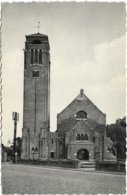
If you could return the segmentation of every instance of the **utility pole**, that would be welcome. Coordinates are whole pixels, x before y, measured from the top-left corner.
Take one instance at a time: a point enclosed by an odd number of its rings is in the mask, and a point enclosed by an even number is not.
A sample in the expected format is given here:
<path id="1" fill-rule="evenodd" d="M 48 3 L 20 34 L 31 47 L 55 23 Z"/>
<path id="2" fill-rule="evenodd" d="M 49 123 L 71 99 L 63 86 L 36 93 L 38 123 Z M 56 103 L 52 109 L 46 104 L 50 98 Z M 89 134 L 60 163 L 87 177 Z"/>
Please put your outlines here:
<path id="1" fill-rule="evenodd" d="M 37 86 L 36 86 L 36 77 L 35 77 L 35 119 L 34 119 L 34 133 L 36 133 L 36 112 L 38 111 L 36 110 L 36 88 Z M 35 75 L 36 76 L 36 75 Z"/>
<path id="2" fill-rule="evenodd" d="M 19 121 L 19 114 L 17 112 L 13 112 L 14 128 L 14 141 L 13 154 L 13 163 L 16 163 L 15 157 L 16 149 L 16 137 L 17 125 L 17 121 Z"/>

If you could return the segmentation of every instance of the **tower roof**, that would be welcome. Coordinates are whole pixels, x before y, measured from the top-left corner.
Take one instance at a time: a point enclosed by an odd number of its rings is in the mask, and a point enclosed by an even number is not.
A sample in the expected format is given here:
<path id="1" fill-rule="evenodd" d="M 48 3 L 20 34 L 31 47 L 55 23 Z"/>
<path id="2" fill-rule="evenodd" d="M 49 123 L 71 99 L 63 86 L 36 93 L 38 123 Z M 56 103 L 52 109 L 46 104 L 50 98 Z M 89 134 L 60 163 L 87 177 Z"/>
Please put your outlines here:
<path id="1" fill-rule="evenodd" d="M 49 37 L 47 35 L 39 33 L 35 33 L 35 34 L 26 35 L 26 37 Z"/>

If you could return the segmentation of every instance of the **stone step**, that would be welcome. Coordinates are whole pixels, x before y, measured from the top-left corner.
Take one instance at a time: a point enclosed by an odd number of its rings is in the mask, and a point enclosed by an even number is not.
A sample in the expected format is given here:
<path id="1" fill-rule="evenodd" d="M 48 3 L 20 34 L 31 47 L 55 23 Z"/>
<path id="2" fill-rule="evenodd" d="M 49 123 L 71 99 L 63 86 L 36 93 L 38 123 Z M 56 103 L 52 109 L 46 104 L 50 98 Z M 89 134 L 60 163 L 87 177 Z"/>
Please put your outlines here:
<path id="1" fill-rule="evenodd" d="M 90 169 L 95 170 L 95 162 L 93 161 L 79 161 L 79 168 Z"/>
<path id="2" fill-rule="evenodd" d="M 95 165 L 82 165 L 81 163 L 80 167 L 83 168 L 95 168 Z"/>
<path id="3" fill-rule="evenodd" d="M 91 165 L 95 165 L 95 162 L 80 162 L 80 164 L 83 164 L 88 165 L 86 164 Z"/>
<path id="4" fill-rule="evenodd" d="M 79 168 L 76 170 L 85 171 L 95 171 L 95 168 L 85 168 L 81 167 L 83 168 Z"/>

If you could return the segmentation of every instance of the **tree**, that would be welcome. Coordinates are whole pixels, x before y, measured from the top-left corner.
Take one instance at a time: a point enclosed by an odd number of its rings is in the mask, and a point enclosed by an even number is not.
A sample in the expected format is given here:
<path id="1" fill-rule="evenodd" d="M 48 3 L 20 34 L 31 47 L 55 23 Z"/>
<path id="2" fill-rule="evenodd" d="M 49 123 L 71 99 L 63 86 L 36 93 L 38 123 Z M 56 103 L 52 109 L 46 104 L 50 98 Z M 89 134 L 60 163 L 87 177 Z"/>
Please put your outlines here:
<path id="1" fill-rule="evenodd" d="M 13 151 L 11 147 L 5 146 L 3 145 L 5 144 L 0 145 L 2 146 L 2 157 L 6 151 L 7 155 L 7 160 L 8 160 L 12 159 L 13 155 Z"/>
<path id="2" fill-rule="evenodd" d="M 117 161 L 118 160 L 126 159 L 126 117 L 125 117 L 121 119 L 117 119 L 115 124 L 113 124 L 107 125 L 106 132 L 107 132 L 107 136 L 112 140 L 114 144 L 112 148 L 112 151 L 114 155 L 115 153 L 117 157 Z"/>
<path id="3" fill-rule="evenodd" d="M 2 152 L 6 152 L 7 154 L 8 159 L 12 159 L 14 154 L 13 152 L 14 142 L 13 143 L 10 147 L 6 146 L 5 147 L 3 143 L 1 146 L 2 148 Z M 20 160 L 21 156 L 21 153 L 22 139 L 21 137 L 17 137 L 16 140 L 16 148 L 15 152 L 17 152 L 17 156 Z"/>

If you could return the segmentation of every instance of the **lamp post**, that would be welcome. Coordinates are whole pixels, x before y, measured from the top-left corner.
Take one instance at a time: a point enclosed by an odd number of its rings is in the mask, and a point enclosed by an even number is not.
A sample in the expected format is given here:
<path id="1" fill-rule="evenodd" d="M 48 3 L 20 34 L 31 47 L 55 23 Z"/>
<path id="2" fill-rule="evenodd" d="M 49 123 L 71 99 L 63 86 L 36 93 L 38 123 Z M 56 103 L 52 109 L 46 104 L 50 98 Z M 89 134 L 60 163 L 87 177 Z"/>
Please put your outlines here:
<path id="1" fill-rule="evenodd" d="M 17 112 L 13 112 L 12 117 L 14 121 L 14 141 L 13 154 L 13 163 L 16 163 L 15 157 L 16 147 L 16 137 L 17 125 L 17 121 L 19 121 L 19 114 Z"/>

